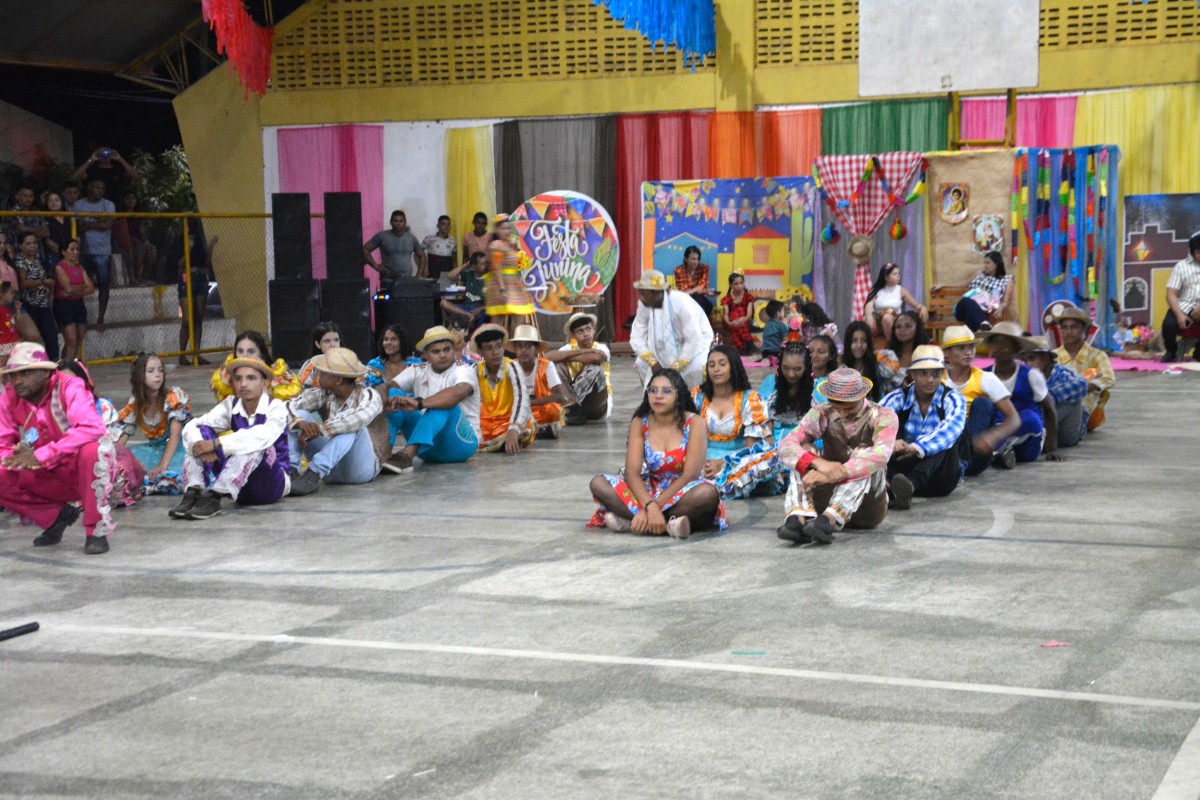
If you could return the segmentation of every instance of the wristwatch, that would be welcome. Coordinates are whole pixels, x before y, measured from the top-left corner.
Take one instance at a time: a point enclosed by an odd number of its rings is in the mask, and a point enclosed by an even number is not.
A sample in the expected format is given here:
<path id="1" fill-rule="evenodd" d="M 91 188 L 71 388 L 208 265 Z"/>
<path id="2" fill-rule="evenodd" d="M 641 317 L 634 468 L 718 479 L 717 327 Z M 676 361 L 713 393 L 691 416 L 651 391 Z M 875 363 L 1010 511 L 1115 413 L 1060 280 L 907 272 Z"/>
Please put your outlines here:
<path id="1" fill-rule="evenodd" d="M 424 403 L 423 398 L 418 397 L 416 400 L 418 410 L 424 410 Z"/>

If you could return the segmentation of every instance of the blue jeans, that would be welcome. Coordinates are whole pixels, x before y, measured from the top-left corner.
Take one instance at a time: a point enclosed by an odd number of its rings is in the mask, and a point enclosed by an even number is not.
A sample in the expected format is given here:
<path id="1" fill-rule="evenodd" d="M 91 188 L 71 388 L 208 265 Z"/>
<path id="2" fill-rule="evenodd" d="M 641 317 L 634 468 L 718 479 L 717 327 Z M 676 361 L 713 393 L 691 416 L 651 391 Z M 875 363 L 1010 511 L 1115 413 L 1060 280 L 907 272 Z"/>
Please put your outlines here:
<path id="1" fill-rule="evenodd" d="M 988 313 L 972 298 L 964 298 L 959 300 L 954 309 L 954 315 L 956 319 L 964 323 L 973 332 L 977 332 L 988 319 Z"/>
<path id="2" fill-rule="evenodd" d="M 111 276 L 111 254 L 105 255 L 95 255 L 85 254 L 80 256 L 81 263 L 85 270 L 92 278 L 97 287 L 102 286 L 106 287 L 110 284 Z"/>
<path id="3" fill-rule="evenodd" d="M 1021 425 L 1017 432 L 997 447 L 996 453 L 1001 453 L 1009 449 L 1014 450 L 1017 462 L 1033 462 L 1040 456 L 1044 437 L 1044 423 L 1039 408 L 1029 408 L 1019 413 Z M 972 401 L 968 415 L 967 424 L 968 437 L 971 441 L 978 435 L 986 431 L 1003 420 L 1003 416 L 988 397 L 979 397 Z M 978 455 L 972 450 L 965 474 L 969 476 L 979 474 L 989 466 L 995 454 Z"/>
<path id="4" fill-rule="evenodd" d="M 312 439 L 302 448 L 299 443 L 299 430 L 289 431 L 289 451 L 292 468 L 299 468 L 302 453 L 309 459 L 309 467 L 331 484 L 360 484 L 370 482 L 378 473 L 378 463 L 368 430 L 364 428 L 354 432 L 350 432 Z M 310 422 L 319 422 L 319 418 L 309 412 L 300 411 L 297 416 Z"/>
<path id="5" fill-rule="evenodd" d="M 478 441 L 473 429 L 459 407 L 447 409 L 427 409 L 423 411 L 400 411 L 401 419 L 400 428 L 408 444 L 417 446 L 417 456 L 426 462 L 439 463 L 461 463 L 469 459 L 478 449 Z"/>

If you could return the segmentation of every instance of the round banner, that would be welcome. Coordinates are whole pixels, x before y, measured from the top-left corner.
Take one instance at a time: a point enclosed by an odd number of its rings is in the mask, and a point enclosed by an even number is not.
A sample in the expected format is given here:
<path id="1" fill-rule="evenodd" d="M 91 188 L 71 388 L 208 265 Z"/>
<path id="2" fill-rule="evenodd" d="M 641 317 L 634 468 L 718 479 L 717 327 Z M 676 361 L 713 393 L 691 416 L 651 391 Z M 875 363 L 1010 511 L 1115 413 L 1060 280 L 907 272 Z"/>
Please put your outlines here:
<path id="1" fill-rule="evenodd" d="M 523 203 L 510 217 L 522 252 L 521 267 L 524 283 L 539 310 L 548 313 L 569 314 L 578 307 L 596 305 L 615 275 L 618 266 L 619 246 L 616 230 L 609 213 L 593 199 L 578 192 L 560 190 L 540 194 Z"/>

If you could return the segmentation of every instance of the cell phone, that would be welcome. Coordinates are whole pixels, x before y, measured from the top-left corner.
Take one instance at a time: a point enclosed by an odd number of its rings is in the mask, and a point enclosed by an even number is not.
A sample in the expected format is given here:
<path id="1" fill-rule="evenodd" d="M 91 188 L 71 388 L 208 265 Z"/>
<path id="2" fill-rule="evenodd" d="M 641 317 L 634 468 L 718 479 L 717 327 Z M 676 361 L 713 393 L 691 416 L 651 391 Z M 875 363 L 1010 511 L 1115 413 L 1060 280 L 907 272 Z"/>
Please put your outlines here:
<path id="1" fill-rule="evenodd" d="M 101 150 L 101 158 L 111 158 L 111 150 L 106 148 L 106 149 Z"/>

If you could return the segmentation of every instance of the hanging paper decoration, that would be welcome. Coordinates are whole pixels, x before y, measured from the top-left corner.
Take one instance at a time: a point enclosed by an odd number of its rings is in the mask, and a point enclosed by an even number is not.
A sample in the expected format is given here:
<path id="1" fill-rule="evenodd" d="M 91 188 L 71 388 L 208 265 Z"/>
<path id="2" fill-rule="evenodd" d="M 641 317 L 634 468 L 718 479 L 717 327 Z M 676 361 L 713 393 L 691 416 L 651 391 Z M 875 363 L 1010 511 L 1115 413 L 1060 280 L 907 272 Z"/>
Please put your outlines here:
<path id="1" fill-rule="evenodd" d="M 840 234 L 833 222 L 825 224 L 821 232 L 821 241 L 825 244 L 835 244 L 840 238 Z"/>
<path id="2" fill-rule="evenodd" d="M 889 229 L 889 235 L 891 239 L 899 241 L 907 236 L 907 228 L 897 217 L 893 222 Z"/>
<path id="3" fill-rule="evenodd" d="M 659 42 L 675 47 L 683 53 L 684 63 L 694 67 L 716 51 L 714 0 L 593 0 L 593 4 L 607 7 L 611 16 L 629 29 L 637 31 L 650 41 L 653 46 Z"/>
<path id="4" fill-rule="evenodd" d="M 895 152 L 885 154 L 862 156 L 820 156 L 814 164 L 814 176 L 819 190 L 835 217 L 852 235 L 871 235 L 881 226 L 889 212 L 917 199 L 922 193 L 916 187 L 906 195 L 899 194 L 893 187 L 904 188 L 913 184 L 918 171 L 922 170 L 922 185 L 925 160 L 921 153 Z"/>
<path id="5" fill-rule="evenodd" d="M 215 33 L 218 53 L 226 55 L 232 68 L 236 70 L 247 97 L 250 92 L 265 95 L 270 74 L 273 28 L 263 28 L 258 26 L 246 10 L 242 0 L 202 0 L 203 19 Z"/>

